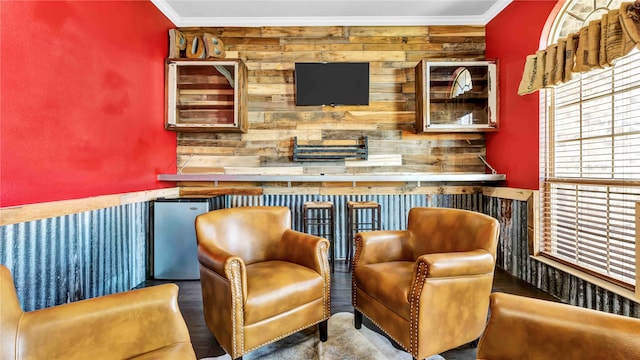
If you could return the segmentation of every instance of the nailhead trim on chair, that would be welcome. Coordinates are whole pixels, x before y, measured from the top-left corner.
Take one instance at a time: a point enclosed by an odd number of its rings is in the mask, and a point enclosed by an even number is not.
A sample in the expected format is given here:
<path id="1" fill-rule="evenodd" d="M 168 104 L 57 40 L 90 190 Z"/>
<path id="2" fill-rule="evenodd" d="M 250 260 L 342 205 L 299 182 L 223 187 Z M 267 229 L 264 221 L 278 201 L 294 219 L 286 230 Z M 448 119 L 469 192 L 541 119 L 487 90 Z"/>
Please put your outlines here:
<path id="1" fill-rule="evenodd" d="M 239 259 L 232 259 L 225 267 L 225 271 L 228 279 L 230 279 L 230 283 L 232 294 L 232 338 L 233 352 L 232 357 L 242 356 L 244 353 L 244 331 L 242 330 L 244 322 L 242 311 L 238 312 L 238 308 L 242 309 L 243 297 L 240 272 L 241 262 Z M 239 334 L 240 338 L 240 349 L 237 348 L 237 339 L 236 334 Z M 236 319 L 236 317 L 239 317 L 239 325 Z"/>
<path id="2" fill-rule="evenodd" d="M 418 329 L 419 317 L 419 307 L 420 296 L 426 280 L 428 271 L 428 265 L 420 260 L 419 262 L 416 271 L 415 279 L 409 299 L 410 307 L 410 339 L 411 353 L 416 359 L 418 356 L 418 337 L 419 333 Z"/>
<path id="3" fill-rule="evenodd" d="M 359 260 L 362 249 L 362 241 L 361 237 L 357 236 L 356 235 L 355 242 L 356 248 L 354 254 L 354 256 L 352 260 L 352 304 L 355 308 L 356 306 L 356 295 L 355 276 L 357 268 L 357 264 L 359 263 Z"/>
<path id="4" fill-rule="evenodd" d="M 328 248 L 328 243 L 322 240 L 317 247 L 316 252 L 317 257 L 320 262 L 320 266 L 323 277 L 324 282 L 323 286 L 324 290 L 323 292 L 325 297 L 323 300 L 325 305 L 324 308 L 324 318 L 327 319 L 330 317 L 330 274 L 328 260 L 327 256 Z"/>

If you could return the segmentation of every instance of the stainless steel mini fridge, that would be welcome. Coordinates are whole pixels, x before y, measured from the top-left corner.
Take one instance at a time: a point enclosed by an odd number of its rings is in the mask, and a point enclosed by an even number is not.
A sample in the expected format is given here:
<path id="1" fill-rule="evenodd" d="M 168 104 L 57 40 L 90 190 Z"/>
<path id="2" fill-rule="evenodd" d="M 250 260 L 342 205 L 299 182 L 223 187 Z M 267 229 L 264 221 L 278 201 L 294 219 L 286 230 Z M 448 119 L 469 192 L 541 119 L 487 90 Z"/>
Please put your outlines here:
<path id="1" fill-rule="evenodd" d="M 195 218 L 198 215 L 220 207 L 217 203 L 216 198 L 162 198 L 154 201 L 152 214 L 153 230 L 153 277 L 157 279 L 178 280 L 192 280 L 199 279 L 199 265 L 197 257 L 197 243 L 194 224 Z"/>

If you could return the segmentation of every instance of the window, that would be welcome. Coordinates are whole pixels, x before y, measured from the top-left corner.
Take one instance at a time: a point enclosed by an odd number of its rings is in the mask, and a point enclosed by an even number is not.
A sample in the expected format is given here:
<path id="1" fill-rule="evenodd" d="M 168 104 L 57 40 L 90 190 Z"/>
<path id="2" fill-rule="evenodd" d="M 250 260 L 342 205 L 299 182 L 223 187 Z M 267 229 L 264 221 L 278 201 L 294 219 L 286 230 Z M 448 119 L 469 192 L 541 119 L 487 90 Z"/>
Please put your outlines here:
<path id="1" fill-rule="evenodd" d="M 574 79 L 553 89 L 541 91 L 541 157 L 544 177 L 541 189 L 541 254 L 627 288 L 636 287 L 636 255 L 635 203 L 640 201 L 640 66 L 640 52 L 636 50 L 620 59 L 612 66 L 575 75 Z M 620 7 L 620 1 L 573 0 L 567 3 L 556 19 L 550 38 L 550 44 L 576 30 L 609 10 Z"/>

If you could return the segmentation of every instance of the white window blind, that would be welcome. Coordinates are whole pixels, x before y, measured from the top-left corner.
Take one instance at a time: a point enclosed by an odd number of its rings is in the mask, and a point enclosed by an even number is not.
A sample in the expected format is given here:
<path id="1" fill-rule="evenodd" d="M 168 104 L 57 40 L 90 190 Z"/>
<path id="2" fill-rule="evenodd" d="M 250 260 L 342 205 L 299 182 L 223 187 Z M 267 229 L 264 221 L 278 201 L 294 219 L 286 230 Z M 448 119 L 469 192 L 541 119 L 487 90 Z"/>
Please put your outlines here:
<path id="1" fill-rule="evenodd" d="M 544 169 L 545 176 L 542 188 L 542 230 L 541 253 L 596 275 L 628 287 L 634 287 L 636 280 L 635 247 L 635 203 L 640 201 L 640 52 L 635 51 L 625 57 L 618 59 L 615 65 L 609 68 L 582 73 L 578 78 L 547 91 L 541 104 L 544 108 Z"/>

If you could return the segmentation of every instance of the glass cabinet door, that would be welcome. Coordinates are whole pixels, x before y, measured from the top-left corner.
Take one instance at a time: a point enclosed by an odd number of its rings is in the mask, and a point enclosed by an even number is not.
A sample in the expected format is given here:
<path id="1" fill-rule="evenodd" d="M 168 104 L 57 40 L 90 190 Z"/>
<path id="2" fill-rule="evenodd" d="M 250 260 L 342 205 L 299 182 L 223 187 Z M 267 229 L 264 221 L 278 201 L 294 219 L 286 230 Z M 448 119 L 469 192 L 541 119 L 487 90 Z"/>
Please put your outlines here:
<path id="1" fill-rule="evenodd" d="M 247 78 L 244 63 L 239 60 L 224 61 L 210 60 L 168 60 L 167 65 L 167 110 L 165 128 L 172 131 L 233 132 L 245 132 L 247 128 L 246 99 Z"/>
<path id="2" fill-rule="evenodd" d="M 427 61 L 423 60 L 416 66 L 416 106 L 417 128 L 418 132 L 435 131 L 439 132 L 452 131 L 492 131 L 497 129 L 497 68 L 495 62 L 487 61 Z"/>

